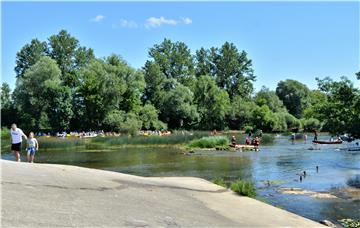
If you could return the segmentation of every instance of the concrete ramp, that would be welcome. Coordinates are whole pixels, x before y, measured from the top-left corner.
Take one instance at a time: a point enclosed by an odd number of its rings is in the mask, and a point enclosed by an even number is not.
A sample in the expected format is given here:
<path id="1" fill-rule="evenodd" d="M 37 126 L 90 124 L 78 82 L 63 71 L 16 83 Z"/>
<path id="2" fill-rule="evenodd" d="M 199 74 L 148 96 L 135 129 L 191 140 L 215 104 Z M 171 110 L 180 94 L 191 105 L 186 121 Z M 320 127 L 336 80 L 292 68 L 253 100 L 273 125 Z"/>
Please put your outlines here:
<path id="1" fill-rule="evenodd" d="M 282 227 L 322 227 L 322 225 L 294 214 L 247 197 L 241 197 L 228 190 L 199 178 L 183 177 L 147 178 L 113 172 L 62 165 L 19 163 L 1 160 L 2 172 L 2 180 L 1 184 L 2 192 L 2 219 L 1 223 L 2 227 L 143 227 Z"/>

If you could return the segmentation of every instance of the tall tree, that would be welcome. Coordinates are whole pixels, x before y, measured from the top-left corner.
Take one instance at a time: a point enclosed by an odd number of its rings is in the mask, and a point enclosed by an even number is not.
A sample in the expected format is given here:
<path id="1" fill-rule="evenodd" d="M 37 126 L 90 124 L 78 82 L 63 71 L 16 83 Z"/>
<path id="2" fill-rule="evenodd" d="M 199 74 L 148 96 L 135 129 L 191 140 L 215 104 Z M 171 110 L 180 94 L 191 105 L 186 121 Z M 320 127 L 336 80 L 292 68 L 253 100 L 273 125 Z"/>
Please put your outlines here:
<path id="1" fill-rule="evenodd" d="M 185 128 L 191 128 L 194 124 L 198 122 L 199 115 L 197 111 L 196 105 L 193 104 L 193 94 L 191 90 L 187 87 L 180 84 L 176 84 L 175 88 L 169 88 L 162 92 L 162 97 L 160 105 L 160 116 L 159 114 L 161 120 L 167 123 L 170 129 Z M 172 81 L 170 84 L 171 85 L 175 84 Z M 166 82 L 165 85 L 166 88 Z"/>
<path id="2" fill-rule="evenodd" d="M 118 77 L 121 77 L 124 81 L 126 85 L 126 90 L 123 95 L 122 94 L 123 98 L 119 105 L 121 110 L 123 110 L 126 112 L 133 112 L 137 114 L 140 112 L 142 104 L 141 97 L 144 92 L 145 85 L 145 81 L 144 76 L 142 71 L 133 69 L 119 56 L 113 54 L 106 59 L 106 63 L 113 67 L 114 67 L 118 70 L 115 71 Z"/>
<path id="3" fill-rule="evenodd" d="M 25 74 L 26 70 L 36 63 L 39 59 L 47 54 L 48 50 L 46 42 L 42 42 L 37 39 L 33 39 L 30 43 L 23 46 L 19 52 L 17 52 L 16 57 L 16 64 L 15 69 L 16 75 L 17 77 L 21 77 Z"/>
<path id="4" fill-rule="evenodd" d="M 90 64 L 82 69 L 80 73 L 81 77 L 81 82 L 79 90 L 83 101 L 84 113 L 82 119 L 88 128 L 95 129 L 101 129 L 103 121 L 109 111 L 120 109 L 119 105 L 127 88 L 123 73 L 126 72 L 125 66 L 121 64 L 118 65 L 110 64 L 103 60 L 93 60 Z"/>
<path id="5" fill-rule="evenodd" d="M 75 70 L 77 70 L 82 66 L 90 62 L 94 58 L 94 54 L 92 49 L 88 49 L 80 46 L 79 42 L 76 38 L 72 36 L 65 30 L 62 30 L 57 34 L 49 37 L 49 56 L 57 62 L 61 71 L 62 76 L 62 80 L 64 80 L 65 84 L 71 87 L 75 86 L 77 82 L 77 78 L 75 74 Z"/>
<path id="6" fill-rule="evenodd" d="M 200 48 L 200 49 L 196 51 L 195 58 L 195 63 L 196 69 L 195 67 L 196 75 L 196 76 L 211 75 L 212 75 L 212 62 L 210 57 L 210 51 L 203 48 Z"/>
<path id="7" fill-rule="evenodd" d="M 262 87 L 262 89 L 258 92 L 256 94 L 254 98 L 255 101 L 259 106 L 266 105 L 269 107 L 272 112 L 286 112 L 286 110 L 283 103 L 279 98 L 274 91 L 270 91 L 268 88 L 264 87 Z"/>
<path id="8" fill-rule="evenodd" d="M 238 95 L 249 98 L 253 90 L 252 82 L 256 79 L 252 66 L 252 61 L 247 57 L 247 53 L 244 51 L 239 51 L 233 43 L 226 42 L 219 48 L 213 47 L 207 50 L 203 48 L 197 50 L 195 55 L 196 71 L 196 76 L 209 75 L 215 78 L 218 86 L 227 91 L 231 99 Z"/>
<path id="9" fill-rule="evenodd" d="M 168 78 L 173 78 L 183 84 L 187 84 L 193 79 L 194 75 L 194 65 L 192 56 L 189 49 L 184 42 L 175 42 L 175 43 L 168 39 L 164 39 L 164 40 L 161 44 L 157 44 L 152 47 L 149 51 L 149 55 L 154 62 L 158 64 L 162 73 Z"/>
<path id="10" fill-rule="evenodd" d="M 151 61 L 147 61 L 145 64 L 144 69 L 144 73 L 145 81 L 146 85 L 144 93 L 142 98 L 144 102 L 148 101 L 155 105 L 159 103 L 161 96 L 161 92 L 163 89 L 163 85 L 166 78 L 162 71 L 161 70 L 159 65 Z"/>
<path id="11" fill-rule="evenodd" d="M 22 113 L 23 125 L 26 129 L 39 130 L 50 127 L 54 130 L 65 130 L 69 128 L 69 122 L 73 114 L 70 105 L 72 97 L 65 91 L 69 91 L 68 87 L 63 85 L 63 81 L 61 79 L 61 72 L 55 61 L 47 57 L 41 57 L 37 63 L 36 63 L 28 69 L 23 77 L 17 79 L 16 88 L 14 92 L 14 96 L 17 107 Z"/>
<path id="12" fill-rule="evenodd" d="M 280 81 L 277 86 L 276 91 L 277 96 L 280 98 L 289 112 L 291 114 L 298 118 L 302 117 L 303 113 L 303 112 L 309 105 L 309 95 L 310 91 L 307 87 L 307 86 L 295 80 L 288 79 L 284 81 Z"/>
<path id="13" fill-rule="evenodd" d="M 320 103 L 313 108 L 315 109 L 314 116 L 315 118 L 323 120 L 324 124 L 323 128 L 331 133 L 336 134 L 348 133 L 357 138 L 360 138 L 360 95 L 359 89 L 355 88 L 353 84 L 350 80 L 343 76 L 340 81 L 334 81 L 327 77 L 328 78 L 320 79 L 317 78 L 319 89 L 325 93 L 327 97 L 327 102 L 324 103 Z"/>
<path id="14" fill-rule="evenodd" d="M 213 59 L 215 67 L 214 73 L 215 73 L 217 83 L 220 88 L 226 89 L 231 99 L 236 95 L 238 95 L 246 97 L 250 97 L 253 90 L 252 83 L 255 79 L 254 71 L 252 67 L 252 61 L 247 57 L 247 53 L 244 51 L 239 52 L 237 48 L 233 43 L 225 42 L 220 49 L 212 49 L 211 54 L 211 58 Z"/>
<path id="15" fill-rule="evenodd" d="M 225 117 L 228 112 L 230 103 L 229 97 L 226 91 L 219 88 L 213 78 L 209 76 L 202 76 L 198 78 L 195 86 L 194 99 L 195 104 L 197 104 L 199 115 L 200 113 L 200 121 L 199 125 L 201 129 L 209 130 L 214 129 L 222 129 L 226 126 Z"/>

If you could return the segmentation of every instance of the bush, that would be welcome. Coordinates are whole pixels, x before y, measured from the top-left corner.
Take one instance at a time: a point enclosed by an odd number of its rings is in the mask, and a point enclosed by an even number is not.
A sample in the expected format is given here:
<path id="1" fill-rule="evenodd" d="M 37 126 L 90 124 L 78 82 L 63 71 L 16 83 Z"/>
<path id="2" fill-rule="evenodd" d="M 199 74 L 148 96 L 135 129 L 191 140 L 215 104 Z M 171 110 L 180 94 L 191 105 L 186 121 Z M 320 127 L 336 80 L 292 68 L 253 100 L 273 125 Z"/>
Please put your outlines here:
<path id="1" fill-rule="evenodd" d="M 3 140 L 8 139 L 10 139 L 10 130 L 7 128 L 3 127 L 2 129 L 1 127 L 1 134 L 0 132 L 1 136 L 2 141 Z"/>
<path id="2" fill-rule="evenodd" d="M 232 191 L 233 191 L 240 195 L 247 196 L 252 198 L 256 197 L 256 190 L 254 184 L 250 181 L 243 180 L 239 180 L 237 181 L 232 183 L 230 187 Z"/>
<path id="3" fill-rule="evenodd" d="M 209 148 L 224 147 L 229 145 L 229 143 L 230 143 L 228 138 L 224 136 L 209 136 L 207 137 L 202 137 L 202 138 L 191 141 L 188 146 L 190 148 Z"/>
<path id="4" fill-rule="evenodd" d="M 360 228 L 360 220 L 348 219 L 343 219 L 338 221 L 346 228 Z"/>
<path id="5" fill-rule="evenodd" d="M 355 175 L 355 176 L 347 180 L 347 184 L 352 187 L 359 188 L 360 188 L 360 175 Z"/>
<path id="6" fill-rule="evenodd" d="M 218 178 L 220 177 L 216 178 L 213 180 L 214 185 L 215 184 L 221 186 L 225 188 L 229 188 L 228 187 L 223 178 Z"/>

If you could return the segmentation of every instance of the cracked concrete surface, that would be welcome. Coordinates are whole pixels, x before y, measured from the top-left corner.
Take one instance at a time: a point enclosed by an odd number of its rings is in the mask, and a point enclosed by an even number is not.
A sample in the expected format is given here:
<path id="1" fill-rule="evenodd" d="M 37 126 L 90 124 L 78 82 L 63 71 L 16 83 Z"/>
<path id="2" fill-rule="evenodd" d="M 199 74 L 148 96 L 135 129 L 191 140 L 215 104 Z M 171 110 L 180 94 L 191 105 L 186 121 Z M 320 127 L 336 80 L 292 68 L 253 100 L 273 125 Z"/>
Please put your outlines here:
<path id="1" fill-rule="evenodd" d="M 321 227 L 322 225 L 286 211 L 271 206 L 253 199 L 238 196 L 230 191 L 199 178 L 183 177 L 148 178 L 106 171 L 82 168 L 73 166 L 42 164 L 19 163 L 1 160 L 2 172 L 2 213 L 1 227 L 118 227 L 122 226 L 131 227 L 272 227 Z"/>

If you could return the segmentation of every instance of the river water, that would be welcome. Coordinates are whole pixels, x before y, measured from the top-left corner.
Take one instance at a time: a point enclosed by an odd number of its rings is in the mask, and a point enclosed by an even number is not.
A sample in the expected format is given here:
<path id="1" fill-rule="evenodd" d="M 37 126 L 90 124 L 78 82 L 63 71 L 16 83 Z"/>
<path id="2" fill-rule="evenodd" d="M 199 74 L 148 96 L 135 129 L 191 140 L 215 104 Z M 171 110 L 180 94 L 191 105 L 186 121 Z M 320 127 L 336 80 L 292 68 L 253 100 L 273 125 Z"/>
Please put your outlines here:
<path id="1" fill-rule="evenodd" d="M 98 146 L 94 149 L 78 149 L 64 148 L 59 150 L 43 149 L 36 154 L 36 162 L 41 163 L 67 164 L 144 176 L 191 176 L 204 178 L 211 181 L 217 178 L 222 178 L 226 181 L 231 181 L 239 179 L 246 179 L 251 180 L 257 185 L 257 198 L 268 203 L 317 221 L 327 219 L 335 222 L 340 219 L 347 218 L 360 219 L 360 198 L 351 198 L 341 193 L 343 188 L 347 188 L 346 182 L 350 178 L 360 174 L 360 152 L 350 152 L 338 149 L 347 145 L 317 145 L 318 150 L 308 150 L 315 146 L 310 143 L 298 142 L 291 144 L 287 137 L 278 137 L 272 146 L 262 146 L 260 152 L 244 152 L 210 151 L 196 152 L 190 155 L 185 155 L 183 151 L 174 147 L 118 148 L 114 147 L 110 149 L 105 146 Z M 279 191 L 283 188 L 299 188 L 315 192 L 329 192 L 340 197 L 334 198 L 316 198 L 310 195 L 296 194 L 284 194 Z M 2 159 L 13 160 L 13 156 L 6 149 L 2 148 Z M 298 174 L 304 171 L 308 173 L 301 183 Z M 316 166 L 320 167 L 317 173 Z"/>

